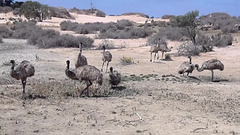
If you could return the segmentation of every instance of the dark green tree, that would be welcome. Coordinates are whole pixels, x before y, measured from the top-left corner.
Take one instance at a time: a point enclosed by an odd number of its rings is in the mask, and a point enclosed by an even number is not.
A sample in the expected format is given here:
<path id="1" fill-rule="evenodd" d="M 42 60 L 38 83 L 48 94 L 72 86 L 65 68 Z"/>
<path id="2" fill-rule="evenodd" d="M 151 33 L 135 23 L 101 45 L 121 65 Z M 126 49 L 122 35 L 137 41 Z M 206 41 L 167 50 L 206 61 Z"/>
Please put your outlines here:
<path id="1" fill-rule="evenodd" d="M 196 11 L 191 11 L 186 14 L 181 16 L 177 16 L 170 21 L 170 23 L 172 26 L 179 27 L 183 28 L 183 29 L 190 38 L 194 45 L 195 44 L 196 46 L 196 40 L 197 30 L 196 28 L 198 23 L 196 22 L 198 22 L 197 17 L 199 15 L 199 11 L 195 10 Z"/>
<path id="2" fill-rule="evenodd" d="M 14 0 L 5 0 L 5 4 L 4 2 L 5 6 L 9 6 L 10 7 L 13 2 L 14 4 Z"/>
<path id="3" fill-rule="evenodd" d="M 20 15 L 24 15 L 28 20 L 42 21 L 42 20 L 47 18 L 51 16 L 51 15 L 50 11 L 51 12 L 49 7 L 45 5 L 42 5 L 38 2 L 27 1 L 21 5 L 20 11 Z"/>
<path id="4" fill-rule="evenodd" d="M 0 0 L 0 6 L 4 6 L 4 4 L 3 0 Z"/>

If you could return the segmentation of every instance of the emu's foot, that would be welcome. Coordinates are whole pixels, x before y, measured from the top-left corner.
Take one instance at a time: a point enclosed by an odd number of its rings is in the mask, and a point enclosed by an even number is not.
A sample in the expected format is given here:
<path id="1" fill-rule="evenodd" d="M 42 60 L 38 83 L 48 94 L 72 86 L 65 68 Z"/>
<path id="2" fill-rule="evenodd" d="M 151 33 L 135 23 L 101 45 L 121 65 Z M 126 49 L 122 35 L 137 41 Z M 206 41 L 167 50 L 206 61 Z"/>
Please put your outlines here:
<path id="1" fill-rule="evenodd" d="M 27 94 L 23 93 L 21 99 L 26 100 L 26 95 Z"/>

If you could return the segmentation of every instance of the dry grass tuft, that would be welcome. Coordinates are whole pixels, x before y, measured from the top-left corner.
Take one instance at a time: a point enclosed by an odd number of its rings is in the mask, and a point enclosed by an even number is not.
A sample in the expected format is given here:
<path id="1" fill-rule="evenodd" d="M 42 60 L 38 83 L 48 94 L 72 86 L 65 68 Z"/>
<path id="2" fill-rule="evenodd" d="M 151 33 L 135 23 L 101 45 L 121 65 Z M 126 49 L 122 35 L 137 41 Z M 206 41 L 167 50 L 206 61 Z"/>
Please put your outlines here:
<path id="1" fill-rule="evenodd" d="M 124 57 L 120 58 L 120 63 L 123 65 L 129 65 L 134 64 L 134 62 L 133 58 L 129 57 L 122 56 Z"/>

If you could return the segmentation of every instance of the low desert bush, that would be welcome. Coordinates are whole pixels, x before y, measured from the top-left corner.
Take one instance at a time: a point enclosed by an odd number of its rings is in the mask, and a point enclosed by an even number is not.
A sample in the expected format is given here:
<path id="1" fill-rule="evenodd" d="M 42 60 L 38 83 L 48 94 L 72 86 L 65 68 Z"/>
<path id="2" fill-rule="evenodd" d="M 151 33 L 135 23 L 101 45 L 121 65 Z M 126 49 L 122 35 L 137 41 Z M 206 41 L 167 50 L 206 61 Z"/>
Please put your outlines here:
<path id="1" fill-rule="evenodd" d="M 153 38 L 156 39 L 160 37 L 165 37 L 167 39 L 174 41 L 181 41 L 181 40 L 185 35 L 183 33 L 182 29 L 177 27 L 165 27 L 167 28 L 160 29 L 159 32 L 149 38 Z"/>
<path id="2" fill-rule="evenodd" d="M 225 34 L 234 33 L 238 32 L 238 28 L 236 27 L 232 24 L 233 25 L 228 25 L 224 26 L 221 28 L 220 28 L 222 33 Z"/>
<path id="3" fill-rule="evenodd" d="M 175 15 L 164 15 L 160 18 L 165 19 L 171 19 L 175 18 Z"/>
<path id="4" fill-rule="evenodd" d="M 210 37 L 206 35 L 199 33 L 197 37 L 196 38 L 196 43 L 197 45 L 202 47 L 200 51 L 201 52 L 209 52 L 213 50 L 213 45 Z"/>
<path id="5" fill-rule="evenodd" d="M 7 6 L 3 6 L 5 7 L 0 7 L 0 13 L 8 13 L 14 10 L 12 9 L 14 8 Z"/>
<path id="6" fill-rule="evenodd" d="M 114 44 L 111 40 L 105 39 L 103 39 L 101 44 L 95 49 L 98 50 L 102 50 L 102 48 L 104 45 L 106 49 L 116 49 L 115 45 Z"/>
<path id="7" fill-rule="evenodd" d="M 60 33 L 54 30 L 46 30 L 39 27 L 34 24 L 36 23 L 28 22 L 22 22 L 16 24 L 13 29 L 14 31 L 12 35 L 12 38 L 24 39 L 28 39 L 28 43 L 34 45 L 38 46 L 40 48 L 44 48 L 63 47 L 79 47 L 79 43 L 82 42 L 85 48 L 86 47 L 92 47 L 94 40 L 88 37 L 82 36 L 74 37 L 76 36 L 66 34 L 62 35 L 60 35 Z"/>
<path id="8" fill-rule="evenodd" d="M 137 15 L 142 17 L 149 18 L 149 16 L 145 14 L 141 13 L 129 12 L 128 13 L 124 13 L 121 15 Z"/>
<path id="9" fill-rule="evenodd" d="M 36 23 L 34 22 L 17 22 L 12 29 L 14 30 L 13 35 L 12 33 L 12 38 L 21 39 L 27 39 L 34 33 L 39 31 L 40 30 L 42 29 L 40 27 L 36 26 Z"/>
<path id="10" fill-rule="evenodd" d="M 75 22 L 68 21 L 64 21 L 60 23 L 61 30 L 66 31 L 64 30 L 74 31 L 75 31 L 75 30 L 78 26 L 79 24 Z"/>
<path id="11" fill-rule="evenodd" d="M 127 28 L 123 30 L 108 29 L 106 32 L 103 32 L 98 35 L 98 38 L 105 39 L 105 38 L 118 39 L 131 39 L 144 38 L 149 36 L 152 35 L 152 31 L 149 29 L 140 28 L 136 28 L 132 27 L 133 28 Z"/>
<path id="12" fill-rule="evenodd" d="M 178 55 L 181 56 L 192 56 L 199 55 L 199 54 L 201 50 L 201 48 L 199 46 L 195 45 L 190 41 L 188 41 L 183 43 L 178 47 L 177 52 L 178 50 Z"/>
<path id="13" fill-rule="evenodd" d="M 71 35 L 65 34 L 64 35 L 60 35 L 55 37 L 56 38 L 52 38 L 45 36 L 39 38 L 37 43 L 36 45 L 41 48 L 46 48 L 63 47 L 74 47 L 78 48 L 79 47 L 79 43 L 82 42 L 85 48 L 86 47 L 91 47 L 93 42 L 94 42 L 93 39 L 92 39 L 88 37 L 81 36 L 77 37 Z"/>
<path id="14" fill-rule="evenodd" d="M 89 23 L 81 24 L 74 22 L 68 21 L 64 21 L 60 23 L 61 30 L 66 30 L 73 31 L 80 34 L 87 34 L 94 33 L 96 31 L 100 31 L 101 27 L 102 29 L 103 23 L 95 22 L 97 23 Z"/>
<path id="15" fill-rule="evenodd" d="M 96 16 L 101 17 L 105 17 L 106 15 L 103 11 L 99 10 L 96 11 Z"/>
<path id="16" fill-rule="evenodd" d="M 74 19 L 74 17 L 70 15 L 70 14 L 67 9 L 60 7 L 51 7 L 51 13 L 53 17 L 63 18 L 68 19 Z"/>
<path id="17" fill-rule="evenodd" d="M 157 34 L 150 36 L 148 39 L 147 44 L 150 45 L 164 44 L 167 44 L 166 37 L 163 36 L 158 34 Z"/>
<path id="18" fill-rule="evenodd" d="M 0 36 L 0 43 L 3 43 L 3 38 L 4 37 Z"/>
<path id="19" fill-rule="evenodd" d="M 230 34 L 228 35 L 223 35 L 219 33 L 220 34 L 214 35 L 210 38 L 212 38 L 212 45 L 215 46 L 219 47 L 223 47 L 227 46 L 232 45 L 233 38 Z"/>
<path id="20" fill-rule="evenodd" d="M 3 38 L 10 38 L 11 37 L 13 32 L 8 28 L 4 26 L 0 26 L 0 36 Z"/>
<path id="21" fill-rule="evenodd" d="M 126 28 L 126 27 L 130 27 L 133 26 L 133 22 L 125 19 L 121 19 L 123 20 L 118 20 L 116 24 L 118 30 L 122 30 Z"/>
<path id="22" fill-rule="evenodd" d="M 133 58 L 129 57 L 122 56 L 124 57 L 120 58 L 120 63 L 123 65 L 129 65 L 134 64 Z"/>

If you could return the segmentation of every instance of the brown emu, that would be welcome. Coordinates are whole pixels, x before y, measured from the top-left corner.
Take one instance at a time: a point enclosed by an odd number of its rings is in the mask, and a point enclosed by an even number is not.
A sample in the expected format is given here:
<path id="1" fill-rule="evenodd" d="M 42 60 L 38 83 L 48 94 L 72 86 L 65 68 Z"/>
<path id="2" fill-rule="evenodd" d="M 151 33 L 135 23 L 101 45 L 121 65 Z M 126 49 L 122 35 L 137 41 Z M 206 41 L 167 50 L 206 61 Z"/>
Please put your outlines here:
<path id="1" fill-rule="evenodd" d="M 201 68 L 200 69 L 198 64 L 195 65 L 196 69 L 197 67 L 198 72 L 200 72 L 206 70 L 210 70 L 212 74 L 211 80 L 213 83 L 214 74 L 213 70 L 219 69 L 218 70 L 222 71 L 224 70 L 224 66 L 222 62 L 220 60 L 216 59 L 211 59 L 207 61 L 206 61 L 203 63 Z"/>
<path id="2" fill-rule="evenodd" d="M 117 86 L 121 81 L 121 75 L 117 70 L 113 70 L 113 67 L 110 67 L 110 71 L 109 75 L 110 79 L 109 81 L 112 86 Z"/>
<path id="3" fill-rule="evenodd" d="M 75 65 L 76 68 L 80 66 L 87 65 L 88 65 L 87 58 L 83 55 L 82 54 L 82 48 L 83 44 L 82 41 L 79 45 L 80 51 L 78 56 L 77 61 Z"/>
<path id="4" fill-rule="evenodd" d="M 26 95 L 25 90 L 26 82 L 28 77 L 34 76 L 35 70 L 34 66 L 31 65 L 30 62 L 25 60 L 23 61 L 15 68 L 16 64 L 14 60 L 11 60 L 10 62 L 12 65 L 10 73 L 11 77 L 12 77 L 18 80 L 21 79 L 23 89 L 22 96 L 23 99 L 26 99 Z"/>
<path id="5" fill-rule="evenodd" d="M 105 45 L 104 47 L 103 45 L 103 53 L 102 51 L 103 55 L 102 58 L 103 64 L 102 62 L 102 67 L 101 71 L 103 71 L 103 67 L 105 62 L 107 62 L 106 73 L 108 68 L 109 63 L 109 61 L 110 63 L 112 59 L 112 55 L 109 51 L 105 51 L 106 49 Z"/>
<path id="6" fill-rule="evenodd" d="M 65 74 L 70 78 L 74 80 L 79 80 L 80 82 L 84 81 L 87 85 L 87 87 L 83 90 L 81 91 L 80 96 L 87 90 L 87 96 L 89 96 L 89 92 L 88 88 L 92 85 L 94 81 L 98 83 L 100 85 L 102 85 L 103 77 L 100 71 L 95 67 L 91 65 L 84 65 L 79 67 L 72 70 L 69 69 L 70 61 L 68 60 L 66 61 L 67 67 L 65 71 Z"/>
<path id="7" fill-rule="evenodd" d="M 194 64 L 193 66 L 191 59 L 192 61 L 191 56 L 188 56 L 189 60 L 189 62 L 186 61 L 181 64 L 178 71 L 179 74 L 183 74 L 184 76 L 184 73 L 187 73 L 187 77 L 188 76 L 190 72 L 191 74 L 194 69 Z"/>

